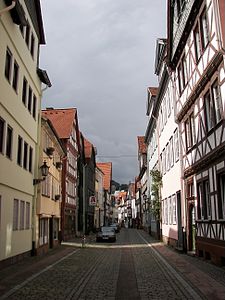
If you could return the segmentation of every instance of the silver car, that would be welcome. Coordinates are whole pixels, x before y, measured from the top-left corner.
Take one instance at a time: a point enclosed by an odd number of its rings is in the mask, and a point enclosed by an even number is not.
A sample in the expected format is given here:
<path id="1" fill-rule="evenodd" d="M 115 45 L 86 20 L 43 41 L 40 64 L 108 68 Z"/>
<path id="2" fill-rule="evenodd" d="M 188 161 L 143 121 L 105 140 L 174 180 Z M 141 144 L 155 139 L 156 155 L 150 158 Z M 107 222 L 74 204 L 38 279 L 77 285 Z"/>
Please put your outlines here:
<path id="1" fill-rule="evenodd" d="M 116 236 L 115 229 L 109 226 L 102 226 L 100 231 L 98 233 L 97 231 L 96 238 L 96 242 L 104 241 L 108 241 L 115 242 L 116 240 Z"/>

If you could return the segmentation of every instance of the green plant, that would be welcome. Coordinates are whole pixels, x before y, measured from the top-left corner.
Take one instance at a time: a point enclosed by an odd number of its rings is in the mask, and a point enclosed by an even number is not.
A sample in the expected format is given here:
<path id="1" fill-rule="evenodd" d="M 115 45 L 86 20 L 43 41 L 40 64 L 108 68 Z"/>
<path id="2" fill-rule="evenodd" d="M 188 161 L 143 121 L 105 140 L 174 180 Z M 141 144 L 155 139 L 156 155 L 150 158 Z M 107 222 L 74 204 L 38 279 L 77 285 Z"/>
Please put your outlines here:
<path id="1" fill-rule="evenodd" d="M 151 189 L 153 198 L 153 202 L 150 209 L 153 214 L 157 220 L 160 220 L 161 210 L 161 193 L 160 193 L 162 185 L 162 176 L 159 170 L 155 169 L 150 171 L 150 174 L 152 178 Z"/>

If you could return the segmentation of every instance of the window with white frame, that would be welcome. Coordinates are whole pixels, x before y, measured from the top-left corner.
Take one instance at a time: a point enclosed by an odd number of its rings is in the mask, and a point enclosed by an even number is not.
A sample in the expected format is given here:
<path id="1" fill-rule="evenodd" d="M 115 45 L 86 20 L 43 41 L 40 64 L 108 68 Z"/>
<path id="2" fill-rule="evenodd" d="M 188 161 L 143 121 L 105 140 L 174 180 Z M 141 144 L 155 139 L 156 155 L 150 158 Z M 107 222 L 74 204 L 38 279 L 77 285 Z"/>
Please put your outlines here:
<path id="1" fill-rule="evenodd" d="M 13 137 L 13 131 L 12 127 L 8 125 L 7 128 L 6 144 L 6 155 L 10 160 L 12 157 L 12 153 Z"/>
<path id="2" fill-rule="evenodd" d="M 25 227 L 26 229 L 30 229 L 30 203 L 28 202 L 26 202 L 26 212 Z"/>
<path id="3" fill-rule="evenodd" d="M 25 203 L 24 201 L 20 201 L 20 230 L 23 230 L 24 228 L 25 213 Z"/>
<path id="4" fill-rule="evenodd" d="M 194 147 L 193 146 L 196 142 L 195 122 L 194 114 L 192 112 L 188 117 L 185 122 L 185 132 L 186 144 L 186 148 L 187 152 L 190 148 Z"/>
<path id="5" fill-rule="evenodd" d="M 19 67 L 16 61 L 14 59 L 14 63 L 13 74 L 12 85 L 15 91 L 17 92 L 18 87 L 19 71 Z"/>
<path id="6" fill-rule="evenodd" d="M 211 207 L 210 190 L 209 181 L 208 179 L 204 179 L 204 180 L 198 182 L 197 185 L 197 206 L 198 218 L 201 219 L 209 219 L 211 216 Z"/>
<path id="7" fill-rule="evenodd" d="M 174 150 L 173 139 L 173 135 L 170 139 L 169 143 L 170 147 L 170 167 L 172 168 L 174 164 Z"/>
<path id="8" fill-rule="evenodd" d="M 217 197 L 217 201 L 218 217 L 220 219 L 224 219 L 225 217 L 225 173 L 221 173 L 223 174 L 218 174 L 217 178 L 218 184 L 218 189 L 217 193 L 218 193 Z"/>
<path id="9" fill-rule="evenodd" d="M 8 81 L 11 82 L 11 77 L 12 67 L 12 63 L 13 59 L 11 51 L 7 48 L 6 52 L 5 65 L 5 76 Z"/>
<path id="10" fill-rule="evenodd" d="M 4 141 L 5 137 L 4 139 L 5 135 L 5 122 L 0 116 L 0 153 L 3 153 L 4 151 Z"/>
<path id="11" fill-rule="evenodd" d="M 39 221 L 39 244 L 42 245 L 47 244 L 48 242 L 48 219 L 46 218 L 41 218 Z"/>
<path id="12" fill-rule="evenodd" d="M 194 43 L 195 49 L 196 61 L 198 61 L 201 56 L 206 48 L 209 41 L 209 32 L 207 16 L 206 9 L 204 9 L 200 17 L 197 21 L 197 23 L 194 30 Z"/>
<path id="13" fill-rule="evenodd" d="M 14 199 L 13 204 L 13 229 L 14 231 L 19 229 L 19 201 L 18 199 Z"/>
<path id="14" fill-rule="evenodd" d="M 52 175 L 48 174 L 45 179 L 46 180 L 42 181 L 41 185 L 42 191 L 42 195 L 48 197 L 50 197 L 51 185 L 51 176 Z"/>
<path id="15" fill-rule="evenodd" d="M 168 200 L 166 197 L 165 202 L 165 223 L 168 224 Z"/>
<path id="16" fill-rule="evenodd" d="M 176 199 L 176 195 L 173 195 L 172 198 L 173 212 L 173 219 L 172 217 L 173 221 L 173 224 L 176 224 L 177 220 L 177 210 Z"/>
<path id="17" fill-rule="evenodd" d="M 177 162 L 179 159 L 179 145 L 178 134 L 178 130 L 176 129 L 174 133 L 174 141 L 175 155 L 175 161 Z"/>
<path id="18" fill-rule="evenodd" d="M 168 199 L 169 211 L 169 223 L 170 225 L 173 224 L 173 211 L 172 204 L 172 200 L 171 195 Z"/>

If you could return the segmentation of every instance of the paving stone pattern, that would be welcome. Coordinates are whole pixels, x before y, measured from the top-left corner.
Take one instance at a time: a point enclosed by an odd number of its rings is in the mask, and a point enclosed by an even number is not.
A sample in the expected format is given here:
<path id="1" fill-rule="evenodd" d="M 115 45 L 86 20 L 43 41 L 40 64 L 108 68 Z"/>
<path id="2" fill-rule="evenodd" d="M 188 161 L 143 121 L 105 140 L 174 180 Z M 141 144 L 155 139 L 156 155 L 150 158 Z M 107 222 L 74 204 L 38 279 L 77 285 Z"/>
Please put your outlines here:
<path id="1" fill-rule="evenodd" d="M 0 273 L 0 299 L 18 300 L 63 299 L 77 299 L 81 300 L 86 299 L 123 300 L 132 299 L 136 300 L 159 299 L 225 299 L 225 270 L 206 263 L 198 259 L 179 254 L 156 242 L 144 231 L 132 229 L 122 229 L 117 238 L 117 243 L 96 243 L 94 239 L 89 238 L 88 244 L 82 249 L 76 241 L 65 245 L 47 258 L 32 258 L 26 262 L 7 268 Z"/>

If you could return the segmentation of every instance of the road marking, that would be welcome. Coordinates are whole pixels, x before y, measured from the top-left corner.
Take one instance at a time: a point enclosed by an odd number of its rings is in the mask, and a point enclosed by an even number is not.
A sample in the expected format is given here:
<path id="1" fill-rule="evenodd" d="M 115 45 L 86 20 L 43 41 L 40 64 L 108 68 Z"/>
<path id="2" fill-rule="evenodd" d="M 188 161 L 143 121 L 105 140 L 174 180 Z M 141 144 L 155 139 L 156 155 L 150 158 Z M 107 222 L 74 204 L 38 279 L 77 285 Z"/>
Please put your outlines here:
<path id="1" fill-rule="evenodd" d="M 138 234 L 148 246 L 149 247 L 150 247 L 153 252 L 162 263 L 163 261 L 163 263 L 171 273 L 177 280 L 177 281 L 181 283 L 182 285 L 189 293 L 193 298 L 193 299 L 198 300 L 202 300 L 202 299 L 188 283 L 180 276 L 177 272 L 162 256 L 155 248 L 154 250 L 154 246 L 150 243 L 137 231 Z"/>
<path id="2" fill-rule="evenodd" d="M 54 263 L 45 268 L 41 271 L 33 275 L 20 284 L 17 285 L 2 296 L 1 295 L 0 299 L 6 299 L 20 289 L 37 277 L 43 273 L 47 271 L 59 263 L 71 256 L 77 252 L 81 250 L 80 249 L 76 249 L 76 250 L 72 252 L 60 259 Z"/>

